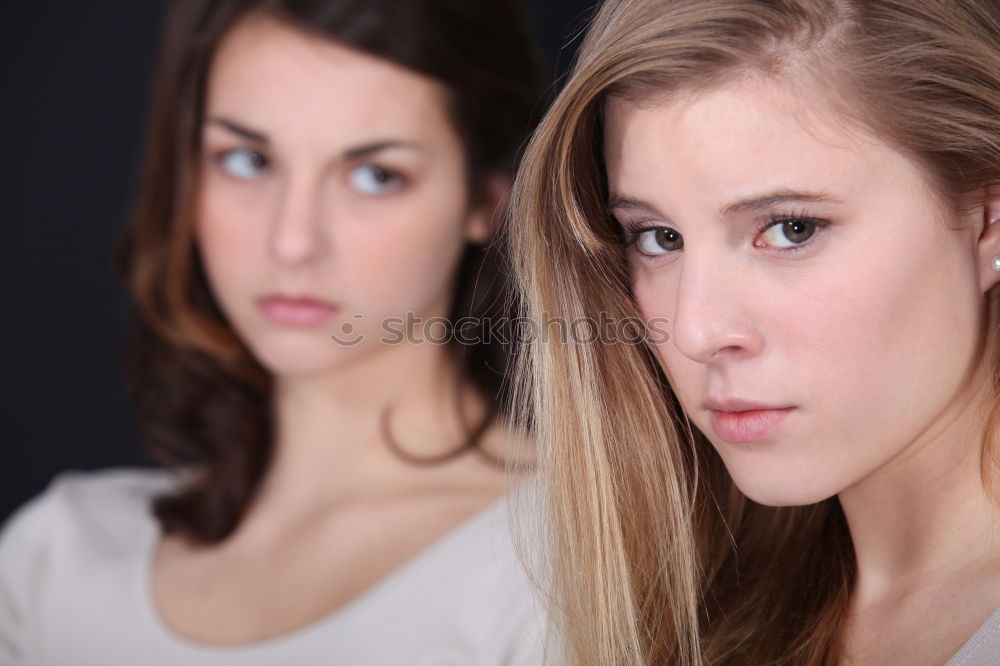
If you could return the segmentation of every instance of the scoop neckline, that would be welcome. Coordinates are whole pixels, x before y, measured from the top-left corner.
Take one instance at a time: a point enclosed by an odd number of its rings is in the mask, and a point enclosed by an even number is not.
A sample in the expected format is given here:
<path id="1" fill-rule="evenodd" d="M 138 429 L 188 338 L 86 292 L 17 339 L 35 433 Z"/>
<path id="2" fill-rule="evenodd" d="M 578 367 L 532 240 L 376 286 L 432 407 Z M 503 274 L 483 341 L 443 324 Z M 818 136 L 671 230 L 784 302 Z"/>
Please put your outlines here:
<path id="1" fill-rule="evenodd" d="M 975 663 L 968 661 L 977 656 L 976 654 L 1000 629 L 1000 607 L 998 605 L 986 619 L 948 660 L 943 666 L 960 666 Z"/>
<path id="2" fill-rule="evenodd" d="M 161 614 L 155 602 L 152 573 L 156 548 L 163 536 L 162 526 L 152 513 L 150 501 L 145 504 L 146 527 L 139 550 L 139 556 L 133 571 L 133 589 L 142 617 L 160 639 L 176 647 L 201 654 L 216 654 L 222 656 L 265 652 L 297 644 L 325 631 L 331 626 L 343 622 L 392 588 L 395 584 L 456 541 L 495 514 L 505 512 L 511 488 L 499 497 L 455 525 L 359 594 L 333 611 L 292 630 L 272 637 L 236 644 L 217 644 L 201 642 L 184 636 L 171 627 Z"/>

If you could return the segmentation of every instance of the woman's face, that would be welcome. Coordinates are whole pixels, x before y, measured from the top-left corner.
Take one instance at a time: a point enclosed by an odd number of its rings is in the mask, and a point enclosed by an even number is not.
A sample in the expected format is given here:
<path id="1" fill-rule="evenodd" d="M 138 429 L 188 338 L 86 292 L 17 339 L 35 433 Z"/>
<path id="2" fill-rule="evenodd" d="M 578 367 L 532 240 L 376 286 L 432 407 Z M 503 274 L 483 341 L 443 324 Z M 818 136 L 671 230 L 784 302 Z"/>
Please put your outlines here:
<path id="1" fill-rule="evenodd" d="M 627 250 L 634 296 L 644 317 L 669 318 L 669 339 L 656 345 L 660 361 L 686 413 L 717 449 L 739 488 L 754 501 L 774 505 L 810 504 L 843 491 L 935 433 L 965 399 L 980 329 L 982 297 L 993 281 L 974 217 L 951 219 L 934 196 L 924 173 L 911 158 L 828 114 L 824 98 L 765 78 L 747 78 L 704 92 L 643 104 L 616 99 L 609 101 L 605 142 L 612 211 L 632 241 Z"/>
<path id="2" fill-rule="evenodd" d="M 445 90 L 438 83 L 393 64 L 297 31 L 269 18 L 251 16 L 239 23 L 223 41 L 213 61 L 208 79 L 196 237 L 211 288 L 227 317 L 261 363 L 276 374 L 316 374 L 380 346 L 385 318 L 447 316 L 456 268 L 467 241 L 484 241 L 490 233 L 488 210 L 474 211 L 468 207 L 464 149 L 447 115 Z"/>

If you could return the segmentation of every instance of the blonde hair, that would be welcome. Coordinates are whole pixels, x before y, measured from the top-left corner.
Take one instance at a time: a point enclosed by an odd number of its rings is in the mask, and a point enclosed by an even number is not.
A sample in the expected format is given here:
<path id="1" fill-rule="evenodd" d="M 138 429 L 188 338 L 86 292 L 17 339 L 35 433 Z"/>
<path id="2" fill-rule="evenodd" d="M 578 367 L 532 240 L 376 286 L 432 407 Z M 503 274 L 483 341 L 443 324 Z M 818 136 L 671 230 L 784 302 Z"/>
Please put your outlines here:
<path id="1" fill-rule="evenodd" d="M 689 425 L 652 351 L 644 345 L 547 342 L 538 335 L 523 350 L 518 375 L 517 408 L 539 443 L 550 567 L 545 573 L 568 663 L 600 666 L 662 663 L 835 664 L 854 574 L 853 549 L 837 499 L 805 507 L 772 508 L 751 502 L 737 490 L 707 439 Z M 510 243 L 526 317 L 538 322 L 606 314 L 613 320 L 639 316 L 630 294 L 618 227 L 607 211 L 607 184 L 602 158 L 602 112 L 608 96 L 642 97 L 713 85 L 751 71 L 777 76 L 798 73 L 819 77 L 836 92 L 838 108 L 888 143 L 908 152 L 925 167 L 943 200 L 956 207 L 982 204 L 984 189 L 1000 182 L 1000 3 L 991 0 L 609 0 L 600 8 L 580 49 L 573 72 L 528 147 L 513 194 Z M 984 470 L 990 467 L 1000 414 L 994 407 L 984 441 Z M 991 290 L 984 306 L 984 342 L 995 329 L 997 290 Z M 991 358 L 995 388 L 1000 360 Z"/>

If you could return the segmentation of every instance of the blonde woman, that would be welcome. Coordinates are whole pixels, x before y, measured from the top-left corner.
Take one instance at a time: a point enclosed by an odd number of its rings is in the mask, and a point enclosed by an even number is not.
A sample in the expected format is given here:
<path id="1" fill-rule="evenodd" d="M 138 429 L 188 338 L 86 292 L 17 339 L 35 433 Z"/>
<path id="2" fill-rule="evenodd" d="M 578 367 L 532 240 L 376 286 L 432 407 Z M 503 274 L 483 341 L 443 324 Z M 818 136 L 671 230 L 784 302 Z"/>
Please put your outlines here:
<path id="1" fill-rule="evenodd" d="M 996 453 L 998 426 L 997 284 L 1000 280 L 1000 76 L 1000 4 L 994 0 L 613 0 L 599 8 L 571 76 L 530 145 L 515 190 L 512 242 L 529 316 L 549 327 L 526 351 L 522 404 L 543 446 L 553 564 L 549 574 L 571 664 L 1000 664 L 1000 577 Z M 562 322 L 640 318 L 649 323 L 642 341 L 604 333 L 581 342 Z"/>

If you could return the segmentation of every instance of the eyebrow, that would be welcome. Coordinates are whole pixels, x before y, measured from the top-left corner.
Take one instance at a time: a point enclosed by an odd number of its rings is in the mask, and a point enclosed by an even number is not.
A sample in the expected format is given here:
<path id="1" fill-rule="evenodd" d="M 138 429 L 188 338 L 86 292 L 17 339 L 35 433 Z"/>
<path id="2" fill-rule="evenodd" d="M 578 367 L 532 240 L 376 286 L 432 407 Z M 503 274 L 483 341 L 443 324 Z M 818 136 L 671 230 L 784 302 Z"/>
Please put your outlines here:
<path id="1" fill-rule="evenodd" d="M 609 199 L 607 206 L 609 210 L 618 209 L 642 211 L 643 212 L 657 212 L 656 207 L 644 201 L 636 199 L 631 199 L 621 195 L 612 195 Z"/>
<path id="2" fill-rule="evenodd" d="M 424 150 L 422 146 L 414 142 L 398 140 L 383 140 L 365 144 L 355 147 L 349 149 L 344 152 L 344 156 L 348 158 L 357 158 L 366 156 L 389 149 L 407 149 L 421 152 Z"/>
<path id="3" fill-rule="evenodd" d="M 747 198 L 725 205 L 720 209 L 723 216 L 739 212 L 763 210 L 780 203 L 798 202 L 805 203 L 828 202 L 843 203 L 840 199 L 826 193 L 788 190 L 779 190 L 774 192 Z M 652 213 L 662 217 L 655 206 L 642 200 L 629 198 L 621 195 L 615 195 L 609 198 L 608 210 L 618 209 L 631 210 Z"/>
<path id="4" fill-rule="evenodd" d="M 269 139 L 264 133 L 256 131 L 224 118 L 218 117 L 212 117 L 206 120 L 206 125 L 217 125 L 243 138 L 265 145 L 269 144 Z"/>
<path id="5" fill-rule="evenodd" d="M 723 216 L 738 212 L 762 210 L 780 203 L 798 202 L 803 203 L 832 202 L 841 203 L 843 202 L 828 193 L 786 190 L 779 190 L 773 192 L 740 200 L 722 207 L 721 212 Z"/>
<path id="6" fill-rule="evenodd" d="M 422 146 L 415 142 L 400 140 L 379 140 L 349 148 L 343 152 L 343 157 L 350 159 L 355 159 L 368 156 L 389 149 L 409 149 L 419 151 L 423 150 Z M 217 125 L 241 137 L 263 145 L 269 145 L 269 139 L 266 134 L 221 117 L 213 117 L 206 120 L 206 125 Z"/>

